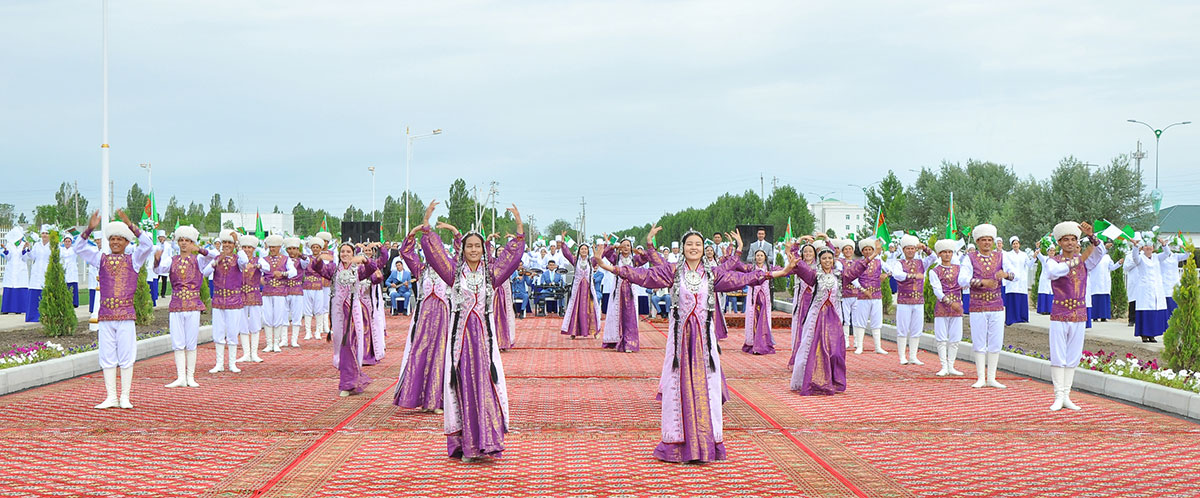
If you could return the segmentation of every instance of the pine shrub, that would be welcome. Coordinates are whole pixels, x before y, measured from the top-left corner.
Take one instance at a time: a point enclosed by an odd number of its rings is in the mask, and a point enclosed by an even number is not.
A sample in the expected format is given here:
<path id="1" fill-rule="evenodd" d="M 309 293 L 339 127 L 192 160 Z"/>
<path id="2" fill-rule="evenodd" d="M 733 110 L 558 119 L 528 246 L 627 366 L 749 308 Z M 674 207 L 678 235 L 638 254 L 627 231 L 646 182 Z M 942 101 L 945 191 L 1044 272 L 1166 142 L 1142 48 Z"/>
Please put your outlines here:
<path id="1" fill-rule="evenodd" d="M 941 262 L 939 257 L 933 264 L 930 268 L 926 268 L 926 277 L 923 290 L 924 300 L 924 322 L 933 324 L 935 316 L 935 307 L 937 299 L 932 289 L 930 282 L 930 278 L 936 278 L 936 276 L 928 271 Z M 932 250 L 938 239 L 937 234 L 930 236 L 927 242 L 927 246 Z"/>
<path id="2" fill-rule="evenodd" d="M 1112 283 L 1110 292 L 1112 308 L 1111 315 L 1115 318 L 1126 318 L 1128 309 L 1127 289 L 1124 270 L 1119 268 L 1111 272 L 1111 281 Z M 1113 250 L 1110 256 L 1114 261 L 1119 261 L 1125 257 L 1125 251 L 1120 247 L 1114 245 Z"/>
<path id="3" fill-rule="evenodd" d="M 135 323 L 138 325 L 148 325 L 152 322 L 153 316 L 153 307 L 149 285 L 147 281 L 147 270 L 145 265 L 139 270 L 138 277 L 138 282 L 134 300 L 135 314 Z"/>
<path id="4" fill-rule="evenodd" d="M 73 304 L 73 296 L 65 281 L 65 272 L 62 264 L 59 244 L 60 234 L 56 231 L 52 231 L 50 235 L 51 252 L 45 276 L 45 281 L 39 311 L 41 315 L 40 322 L 42 326 L 44 335 L 48 337 L 57 337 L 73 335 L 76 329 L 78 321 Z"/>
<path id="5" fill-rule="evenodd" d="M 211 295 L 210 290 L 208 284 L 208 278 L 202 276 L 201 281 L 200 295 L 201 299 L 205 306 L 205 313 L 211 313 Z"/>
<path id="6" fill-rule="evenodd" d="M 1179 285 L 1174 289 L 1174 298 L 1178 306 L 1169 319 L 1169 324 L 1163 338 L 1164 348 L 1164 357 L 1172 370 L 1200 370 L 1200 279 L 1198 279 L 1194 254 L 1189 254 Z M 1188 246 L 1188 252 L 1193 253 L 1193 248 Z"/>

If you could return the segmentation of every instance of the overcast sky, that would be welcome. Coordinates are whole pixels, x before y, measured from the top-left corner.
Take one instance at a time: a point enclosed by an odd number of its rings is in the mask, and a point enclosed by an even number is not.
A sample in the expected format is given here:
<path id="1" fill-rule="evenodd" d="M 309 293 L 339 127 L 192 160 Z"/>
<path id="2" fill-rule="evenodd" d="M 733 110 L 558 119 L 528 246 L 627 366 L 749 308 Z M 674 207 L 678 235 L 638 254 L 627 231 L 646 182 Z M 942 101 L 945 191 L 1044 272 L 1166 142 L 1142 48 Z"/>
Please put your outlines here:
<path id="1" fill-rule="evenodd" d="M 574 221 L 586 196 L 589 232 L 616 230 L 655 219 L 664 212 L 705 205 L 721 194 L 760 188 L 760 174 L 809 192 L 862 202 L 857 185 L 877 180 L 890 168 L 911 182 L 914 169 L 973 158 L 1008 164 L 1020 175 L 1045 175 L 1066 154 L 1097 164 L 1132 150 L 1139 138 L 1150 152 L 1143 164 L 1153 184 L 1154 142 L 1150 129 L 1124 121 L 1135 118 L 1161 127 L 1174 121 L 1200 120 L 1200 2 L 794 1 L 544 1 L 110 0 L 110 133 L 112 172 L 118 206 L 132 182 L 147 182 L 139 163 L 152 162 L 157 199 L 206 202 L 214 191 L 242 201 L 246 210 L 290 209 L 297 201 L 340 214 L 348 204 L 371 207 L 369 165 L 377 166 L 378 201 L 404 190 L 404 129 L 446 131 L 415 146 L 411 186 L 422 199 L 443 198 L 454 177 L 483 186 L 497 180 L 502 204 L 514 202 L 543 225 L 556 217 Z M 3 0 L 0 11 L 0 200 L 27 212 L 50 201 L 61 181 L 76 181 L 95 207 L 100 193 L 101 11 L 99 0 Z M 1168 205 L 1200 201 L 1200 124 L 1172 128 L 1163 136 L 1160 181 Z"/>

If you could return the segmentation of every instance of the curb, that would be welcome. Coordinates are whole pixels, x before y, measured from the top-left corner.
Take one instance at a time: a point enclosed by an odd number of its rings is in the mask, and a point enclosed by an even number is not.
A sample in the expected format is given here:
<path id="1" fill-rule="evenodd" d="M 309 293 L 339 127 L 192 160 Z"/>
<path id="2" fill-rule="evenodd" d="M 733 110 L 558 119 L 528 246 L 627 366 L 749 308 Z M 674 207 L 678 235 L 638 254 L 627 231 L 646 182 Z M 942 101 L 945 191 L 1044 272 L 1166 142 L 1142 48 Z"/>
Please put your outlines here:
<path id="1" fill-rule="evenodd" d="M 1200 394 L 1138 380 L 1081 368 L 1076 370 L 1073 389 L 1101 395 L 1185 417 L 1200 420 Z M 998 369 L 1050 383 L 1050 361 L 1005 351 L 1000 351 Z M 919 348 L 936 355 L 936 343 L 931 334 L 924 333 Z M 884 324 L 881 333 L 883 339 L 895 342 L 898 330 L 892 325 Z M 773 308 L 778 311 L 791 311 L 792 303 L 775 299 Z M 960 350 L 970 352 L 972 344 L 967 342 L 960 342 Z M 961 355 L 957 360 L 972 363 L 971 354 Z"/>
<path id="2" fill-rule="evenodd" d="M 98 349 L 85 352 L 26 365 L 0 370 L 0 396 L 100 371 Z M 170 352 L 172 348 L 170 334 L 137 341 L 136 361 Z M 212 333 L 212 325 L 206 325 L 199 328 L 198 344 L 211 343 Z"/>

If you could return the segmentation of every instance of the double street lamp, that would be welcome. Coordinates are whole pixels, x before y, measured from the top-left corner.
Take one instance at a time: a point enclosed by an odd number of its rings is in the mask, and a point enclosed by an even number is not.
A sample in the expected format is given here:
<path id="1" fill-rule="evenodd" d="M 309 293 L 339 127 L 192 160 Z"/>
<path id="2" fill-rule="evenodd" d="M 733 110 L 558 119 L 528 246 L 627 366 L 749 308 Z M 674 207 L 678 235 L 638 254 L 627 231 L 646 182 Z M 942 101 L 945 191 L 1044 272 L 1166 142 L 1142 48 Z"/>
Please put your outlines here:
<path id="1" fill-rule="evenodd" d="M 1191 121 L 1186 121 L 1173 123 L 1161 129 L 1158 129 L 1151 125 L 1142 121 L 1132 119 L 1128 119 L 1127 122 L 1141 124 L 1147 127 L 1154 133 L 1156 140 L 1155 163 L 1155 191 L 1158 191 L 1158 175 L 1159 153 L 1159 142 L 1162 135 L 1166 130 L 1174 126 L 1191 124 Z"/>

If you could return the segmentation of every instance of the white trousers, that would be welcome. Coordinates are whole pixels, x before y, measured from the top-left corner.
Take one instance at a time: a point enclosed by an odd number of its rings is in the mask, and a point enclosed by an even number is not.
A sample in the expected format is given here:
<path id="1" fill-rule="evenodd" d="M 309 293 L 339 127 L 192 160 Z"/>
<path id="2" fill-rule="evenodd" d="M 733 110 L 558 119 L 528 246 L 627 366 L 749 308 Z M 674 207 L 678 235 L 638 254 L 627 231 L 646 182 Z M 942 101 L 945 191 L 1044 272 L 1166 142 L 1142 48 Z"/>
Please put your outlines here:
<path id="1" fill-rule="evenodd" d="M 880 329 L 882 326 L 882 301 L 879 299 L 858 299 L 854 306 L 853 315 L 853 326 L 870 330 Z"/>
<path id="2" fill-rule="evenodd" d="M 321 302 L 324 296 L 323 290 L 303 290 L 304 306 L 304 316 L 312 316 L 325 311 L 318 311 Z M 326 301 L 326 308 L 328 307 L 328 303 Z"/>
<path id="3" fill-rule="evenodd" d="M 841 305 L 841 316 L 843 329 L 848 323 L 853 326 L 854 309 L 858 299 L 854 297 L 843 297 Z"/>
<path id="4" fill-rule="evenodd" d="M 185 350 L 190 351 L 195 351 L 198 340 L 198 332 L 200 315 L 200 311 L 185 311 L 181 312 L 169 312 L 169 332 L 173 350 L 178 351 Z"/>
<path id="5" fill-rule="evenodd" d="M 935 340 L 941 342 L 958 342 L 962 340 L 963 335 L 962 316 L 956 316 L 954 317 L 935 317 L 934 322 Z"/>
<path id="6" fill-rule="evenodd" d="M 899 336 L 908 337 L 920 337 L 923 333 L 924 304 L 897 304 L 896 317 L 896 324 Z"/>
<path id="7" fill-rule="evenodd" d="M 134 320 L 124 320 L 120 321 L 100 321 L 99 326 L 97 346 L 99 354 L 99 363 L 102 369 L 121 368 L 131 368 L 136 358 L 136 329 Z"/>
<path id="8" fill-rule="evenodd" d="M 213 342 L 217 344 L 230 345 L 239 345 L 238 335 L 247 333 L 244 324 L 245 316 L 245 312 L 243 308 L 233 309 L 221 309 L 213 308 Z"/>
<path id="9" fill-rule="evenodd" d="M 1086 322 L 1073 322 L 1051 321 L 1049 330 L 1050 362 L 1052 367 L 1060 367 L 1073 368 L 1077 367 L 1081 359 L 1085 335 Z"/>
<path id="10" fill-rule="evenodd" d="M 286 299 L 288 311 L 288 321 L 296 325 L 301 324 L 305 309 L 305 296 L 301 295 L 288 295 Z"/>
<path id="11" fill-rule="evenodd" d="M 1003 340 L 1005 315 L 1005 311 L 990 311 L 986 312 L 973 312 L 969 313 L 971 331 L 972 347 L 973 351 L 979 353 L 999 353 L 1003 345 Z"/>
<path id="12" fill-rule="evenodd" d="M 287 305 L 286 296 L 263 296 L 262 313 L 263 325 L 267 327 L 279 327 L 287 325 L 288 321 Z"/>
<path id="13" fill-rule="evenodd" d="M 244 309 L 246 312 L 245 327 L 246 333 L 252 333 L 261 331 L 263 327 L 263 313 L 261 305 L 253 305 L 251 306 L 245 306 Z"/>

